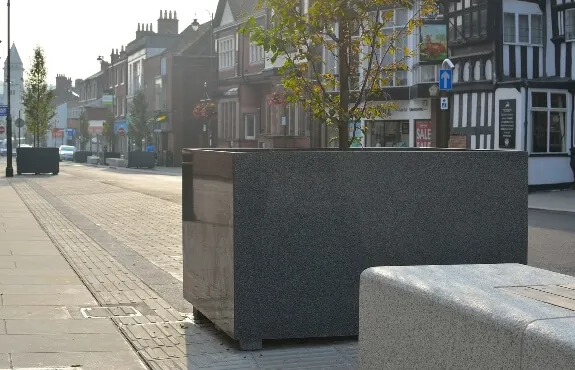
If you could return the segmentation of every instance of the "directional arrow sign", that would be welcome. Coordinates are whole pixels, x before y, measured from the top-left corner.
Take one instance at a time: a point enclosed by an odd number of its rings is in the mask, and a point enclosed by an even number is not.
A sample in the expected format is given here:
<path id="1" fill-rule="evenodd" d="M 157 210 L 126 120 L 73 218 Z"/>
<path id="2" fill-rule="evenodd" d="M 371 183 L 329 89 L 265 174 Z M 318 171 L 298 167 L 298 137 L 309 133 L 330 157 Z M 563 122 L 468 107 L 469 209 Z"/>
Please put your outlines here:
<path id="1" fill-rule="evenodd" d="M 0 117 L 6 117 L 8 114 L 8 107 L 4 105 L 0 105 Z"/>
<path id="2" fill-rule="evenodd" d="M 452 70 L 448 69 L 440 69 L 439 74 L 439 89 L 444 91 L 447 90 L 451 90 L 452 88 Z"/>

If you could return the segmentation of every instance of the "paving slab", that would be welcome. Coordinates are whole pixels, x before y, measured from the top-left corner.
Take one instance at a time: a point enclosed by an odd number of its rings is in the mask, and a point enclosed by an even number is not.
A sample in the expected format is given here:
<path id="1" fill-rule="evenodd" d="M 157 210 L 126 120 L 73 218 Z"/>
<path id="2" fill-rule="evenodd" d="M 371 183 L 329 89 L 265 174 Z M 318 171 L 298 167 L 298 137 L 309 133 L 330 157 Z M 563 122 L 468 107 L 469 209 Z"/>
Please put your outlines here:
<path id="1" fill-rule="evenodd" d="M 5 260 L 5 258 L 4 256 L 1 260 L 0 258 L 0 269 L 15 269 L 16 267 L 16 265 L 14 261 Z"/>
<path id="2" fill-rule="evenodd" d="M 91 320 L 82 318 L 82 319 L 47 320 L 32 319 L 30 320 L 5 320 L 5 334 L 67 334 L 113 334 L 118 333 L 118 329 L 111 320 Z"/>
<path id="3" fill-rule="evenodd" d="M 0 348 L 4 351 L 10 353 L 27 353 L 34 352 L 38 353 L 45 352 L 111 352 L 131 349 L 129 345 L 122 336 L 117 333 L 111 334 L 73 334 L 57 335 L 49 334 L 27 335 L 14 335 L 10 334 L 0 335 Z"/>
<path id="4" fill-rule="evenodd" d="M 64 273 L 58 274 L 57 270 L 55 273 L 49 275 L 45 274 L 38 274 L 34 275 L 22 273 L 18 270 L 14 270 L 20 273 L 8 274 L 2 273 L 7 270 L 0 270 L 0 286 L 7 285 L 42 285 L 46 286 L 51 285 L 78 285 L 82 283 L 80 279 L 75 274 L 66 276 Z"/>
<path id="5" fill-rule="evenodd" d="M 43 285 L 37 284 L 29 284 L 25 285 L 19 284 L 0 284 L 0 294 L 37 294 L 41 295 L 52 294 L 86 294 L 86 288 L 78 282 L 77 284 L 62 284 L 58 285 L 54 284 Z"/>
<path id="6" fill-rule="evenodd" d="M 47 269 L 51 270 L 55 268 L 70 269 L 70 267 L 67 261 L 61 255 L 43 256 L 17 255 L 19 256 L 6 256 L 1 259 L 4 261 L 11 261 L 15 263 L 19 270 L 32 270 Z"/>
<path id="7" fill-rule="evenodd" d="M 0 353 L 0 369 L 10 369 L 11 367 L 10 359 L 10 355 L 7 353 Z"/>
<path id="8" fill-rule="evenodd" d="M 70 306 L 74 305 L 89 306 L 97 306 L 98 304 L 90 293 L 86 291 L 83 292 L 68 294 L 2 294 L 2 306 L 9 306 Z"/>
<path id="9" fill-rule="evenodd" d="M 19 319 L 23 320 L 34 319 L 43 319 L 47 320 L 56 319 L 70 319 L 71 316 L 66 307 L 58 306 L 0 306 L 0 319 Z M 0 352 L 2 348 L 0 345 Z"/>
<path id="10" fill-rule="evenodd" d="M 23 370 L 23 368 L 37 369 L 41 367 L 72 366 L 81 366 L 78 370 L 142 370 L 147 368 L 132 350 L 128 351 L 105 352 L 97 353 L 74 353 L 70 352 L 52 353 L 16 353 L 12 354 L 12 362 L 15 369 Z"/>
<path id="11" fill-rule="evenodd" d="M 74 278 L 78 279 L 77 275 L 72 269 L 68 268 L 67 269 L 62 266 L 58 267 L 55 267 L 51 269 L 0 269 L 0 279 L 5 276 L 18 276 L 24 279 L 28 276 L 37 277 L 43 277 L 47 278 L 54 277 L 63 277 Z M 21 284 L 29 284 L 22 280 Z M 49 284 L 48 282 L 45 284 Z"/>

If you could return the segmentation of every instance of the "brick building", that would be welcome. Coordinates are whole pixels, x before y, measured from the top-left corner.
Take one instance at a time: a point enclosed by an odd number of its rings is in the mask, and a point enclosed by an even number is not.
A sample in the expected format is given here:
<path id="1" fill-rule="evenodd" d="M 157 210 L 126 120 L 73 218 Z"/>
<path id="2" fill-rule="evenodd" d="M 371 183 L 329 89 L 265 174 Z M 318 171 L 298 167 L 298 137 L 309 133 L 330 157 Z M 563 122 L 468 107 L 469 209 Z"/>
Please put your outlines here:
<path id="1" fill-rule="evenodd" d="M 281 79 L 277 74 L 277 68 L 266 60 L 263 48 L 251 43 L 248 36 L 240 32 L 246 21 L 250 16 L 254 17 L 260 25 L 267 26 L 269 19 L 269 9 L 256 9 L 257 0 L 219 0 L 214 22 L 214 36 L 216 43 L 218 57 L 217 76 L 219 84 L 218 105 L 218 146 L 227 147 L 286 147 L 305 148 L 310 146 L 308 118 L 301 106 L 288 106 L 268 104 L 273 94 L 282 94 Z"/>
<path id="2" fill-rule="evenodd" d="M 155 143 L 160 152 L 167 151 L 173 153 L 173 160 L 170 164 L 177 166 L 181 164 L 181 150 L 186 147 L 209 147 L 208 136 L 208 126 L 204 131 L 203 122 L 197 121 L 193 114 L 193 109 L 200 100 L 206 98 L 207 91 L 203 84 L 211 83 L 214 77 L 210 77 L 213 55 L 211 48 L 211 22 L 200 25 L 196 31 L 190 24 L 179 36 L 178 41 L 158 55 L 146 59 L 144 63 L 144 85 L 148 102 L 149 114 L 153 121 L 152 126 Z"/>

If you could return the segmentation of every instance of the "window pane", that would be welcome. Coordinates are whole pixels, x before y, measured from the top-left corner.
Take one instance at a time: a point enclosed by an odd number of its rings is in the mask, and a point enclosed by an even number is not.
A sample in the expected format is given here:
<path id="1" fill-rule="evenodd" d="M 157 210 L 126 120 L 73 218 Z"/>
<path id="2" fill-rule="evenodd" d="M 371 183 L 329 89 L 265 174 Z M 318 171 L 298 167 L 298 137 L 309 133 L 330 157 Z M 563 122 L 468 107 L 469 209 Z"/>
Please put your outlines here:
<path id="1" fill-rule="evenodd" d="M 509 42 L 513 43 L 516 42 L 515 20 L 515 14 L 513 13 L 505 13 L 504 16 L 504 42 Z"/>
<path id="2" fill-rule="evenodd" d="M 487 8 L 486 10 L 485 8 L 480 10 L 480 34 L 483 35 L 487 35 Z"/>
<path id="3" fill-rule="evenodd" d="M 475 12 L 472 12 L 471 25 L 472 31 L 471 33 L 473 37 L 477 37 L 479 34 L 479 14 L 477 11 L 473 11 Z"/>
<path id="4" fill-rule="evenodd" d="M 398 26 L 403 26 L 407 24 L 408 20 L 408 16 L 407 9 L 396 9 L 395 12 L 395 25 Z"/>
<path id="5" fill-rule="evenodd" d="M 540 15 L 531 15 L 531 44 L 541 45 L 543 40 L 542 31 L 542 16 Z"/>
<path id="6" fill-rule="evenodd" d="M 529 16 L 527 15 L 522 15 L 520 14 L 518 18 L 519 18 L 519 42 L 522 43 L 529 43 Z"/>
<path id="7" fill-rule="evenodd" d="M 547 100 L 547 93 L 532 93 L 532 107 L 542 107 L 546 108 L 548 107 Z"/>
<path id="8" fill-rule="evenodd" d="M 547 114 L 546 110 L 541 112 L 532 112 L 532 152 L 539 153 L 543 153 L 547 152 L 547 137 L 548 139 L 547 130 L 548 127 L 547 122 Z"/>
<path id="9" fill-rule="evenodd" d="M 550 117 L 549 152 L 566 152 L 565 143 L 565 120 L 566 112 L 551 112 Z"/>
<path id="10" fill-rule="evenodd" d="M 564 15 L 564 20 L 565 36 L 567 40 L 571 40 L 575 39 L 575 9 L 571 9 L 569 10 L 565 10 Z"/>
<path id="11" fill-rule="evenodd" d="M 464 20 L 463 24 L 464 32 L 465 37 L 470 37 L 471 35 L 471 14 L 469 13 L 465 13 L 464 16 Z"/>
<path id="12" fill-rule="evenodd" d="M 564 94 L 558 94 L 552 93 L 551 96 L 551 108 L 566 108 L 566 95 Z"/>

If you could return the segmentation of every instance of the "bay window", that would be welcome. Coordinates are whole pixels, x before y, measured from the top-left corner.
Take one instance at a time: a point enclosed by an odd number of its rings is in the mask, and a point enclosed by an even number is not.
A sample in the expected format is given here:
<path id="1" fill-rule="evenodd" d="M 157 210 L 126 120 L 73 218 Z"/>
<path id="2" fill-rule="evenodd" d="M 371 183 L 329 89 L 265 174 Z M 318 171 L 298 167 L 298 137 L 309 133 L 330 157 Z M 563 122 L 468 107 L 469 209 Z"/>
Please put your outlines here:
<path id="1" fill-rule="evenodd" d="M 531 95 L 531 151 L 534 153 L 563 153 L 567 152 L 566 134 L 567 108 L 567 94 L 563 93 L 545 92 L 533 92 Z"/>
<path id="2" fill-rule="evenodd" d="M 391 52 L 389 43 L 384 44 L 380 49 L 375 51 L 375 60 L 384 68 L 389 65 L 400 65 L 408 63 L 404 51 L 408 44 L 408 36 L 404 31 L 409 20 L 408 10 L 403 8 L 392 10 L 393 15 L 382 31 L 389 39 L 396 52 Z M 390 72 L 389 76 L 381 76 L 382 86 L 396 87 L 399 86 L 407 86 L 407 70 L 397 70 L 393 72 Z"/>

